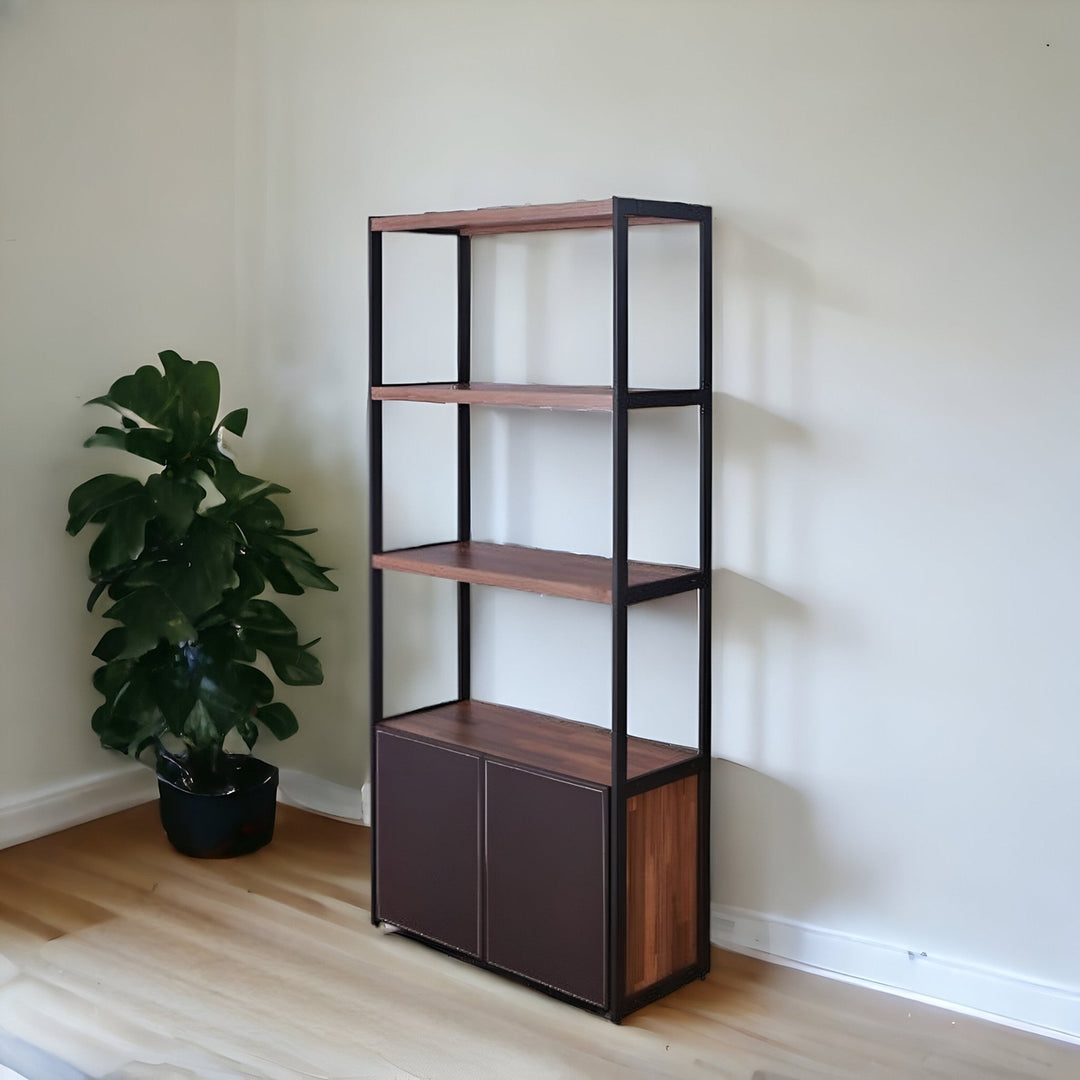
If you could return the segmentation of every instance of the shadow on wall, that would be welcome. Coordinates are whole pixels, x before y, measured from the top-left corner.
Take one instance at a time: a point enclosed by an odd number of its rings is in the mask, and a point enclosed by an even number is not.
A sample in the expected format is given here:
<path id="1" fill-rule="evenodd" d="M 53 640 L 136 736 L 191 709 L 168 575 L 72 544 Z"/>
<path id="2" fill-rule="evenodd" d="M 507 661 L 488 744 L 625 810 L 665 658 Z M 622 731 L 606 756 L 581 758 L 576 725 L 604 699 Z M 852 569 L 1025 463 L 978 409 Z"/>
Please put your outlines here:
<path id="1" fill-rule="evenodd" d="M 763 583 L 726 569 L 714 572 L 714 610 L 723 665 L 720 695 L 722 724 L 719 741 L 726 755 L 773 771 L 795 769 L 810 751 L 804 705 L 809 675 L 806 653 L 812 614 L 804 603 Z"/>
<path id="2" fill-rule="evenodd" d="M 831 897 L 864 893 L 869 886 L 863 868 L 844 864 L 824 844 L 819 808 L 799 785 L 815 763 L 813 641 L 820 616 L 805 599 L 814 582 L 812 461 L 815 451 L 813 380 L 816 311 L 823 305 L 851 310 L 849 298 L 826 296 L 809 262 L 738 225 L 725 223 L 718 229 L 717 277 L 722 336 L 715 403 L 717 417 L 716 474 L 719 479 L 716 524 L 718 570 L 714 574 L 714 621 L 718 660 L 715 741 L 713 818 L 714 840 L 713 899 L 716 904 L 748 911 L 747 927 L 738 927 L 737 938 L 769 952 L 768 925 L 751 915 L 808 920 Z"/>
<path id="3" fill-rule="evenodd" d="M 822 836 L 809 801 L 796 787 L 749 767 L 717 758 L 713 763 L 713 842 L 712 903 L 758 915 L 782 914 L 783 918 L 812 920 L 814 911 L 826 900 L 839 894 L 849 898 L 869 891 L 865 868 L 841 861 L 822 844 Z M 770 952 L 776 943 L 769 942 L 767 924 L 750 924 L 750 932 L 739 933 L 740 942 Z"/>
<path id="4" fill-rule="evenodd" d="M 307 592 L 295 615 L 302 638 L 322 637 L 315 650 L 325 671 L 325 683 L 291 702 L 300 722 L 300 732 L 271 758 L 334 782 L 359 788 L 366 778 L 369 699 L 367 610 L 368 578 L 362 554 L 367 551 L 367 493 L 358 462 L 337 456 L 344 448 L 314 450 L 310 435 L 284 410 L 275 418 L 266 406 L 253 419 L 260 432 L 273 432 L 273 438 L 263 438 L 248 451 L 244 459 L 253 474 L 269 477 L 292 490 L 278 501 L 291 528 L 317 527 L 318 533 L 302 540 L 320 563 L 331 566 L 330 575 L 340 589 L 337 593 Z M 280 595 L 274 599 L 290 615 L 291 597 Z"/>

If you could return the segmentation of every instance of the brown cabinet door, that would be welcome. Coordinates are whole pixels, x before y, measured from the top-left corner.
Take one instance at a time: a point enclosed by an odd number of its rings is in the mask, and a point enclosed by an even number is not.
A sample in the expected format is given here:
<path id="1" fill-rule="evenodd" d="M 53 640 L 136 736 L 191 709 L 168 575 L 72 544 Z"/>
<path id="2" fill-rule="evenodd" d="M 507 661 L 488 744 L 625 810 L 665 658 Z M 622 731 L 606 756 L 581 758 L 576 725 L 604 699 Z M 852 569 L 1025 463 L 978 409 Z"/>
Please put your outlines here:
<path id="1" fill-rule="evenodd" d="M 606 1008 L 606 929 L 607 789 L 555 779 L 519 768 L 487 761 L 485 767 L 487 870 L 487 962 Z"/>
<path id="2" fill-rule="evenodd" d="M 376 912 L 379 919 L 478 957 L 480 947 L 480 774 L 478 757 L 381 731 L 376 734 L 375 792 L 376 864 Z"/>

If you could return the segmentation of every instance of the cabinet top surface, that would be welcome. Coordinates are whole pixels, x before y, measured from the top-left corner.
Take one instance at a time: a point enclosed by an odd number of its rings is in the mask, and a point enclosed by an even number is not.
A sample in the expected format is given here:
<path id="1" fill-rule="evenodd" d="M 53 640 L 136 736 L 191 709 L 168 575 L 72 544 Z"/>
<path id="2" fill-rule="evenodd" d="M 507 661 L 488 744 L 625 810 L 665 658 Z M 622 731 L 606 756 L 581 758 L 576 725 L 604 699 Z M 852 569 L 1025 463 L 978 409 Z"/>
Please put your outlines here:
<path id="1" fill-rule="evenodd" d="M 373 216 L 370 220 L 371 232 L 429 231 L 473 235 L 585 228 L 612 228 L 617 201 L 630 215 L 630 224 L 669 224 L 704 221 L 711 215 L 711 208 L 694 204 L 608 198 L 564 203 L 495 207 L 456 211 L 439 211 L 408 215 Z"/>
<path id="2" fill-rule="evenodd" d="M 611 784 L 611 734 L 609 730 L 560 718 L 480 701 L 469 700 L 445 704 L 383 721 L 378 727 L 388 731 L 409 734 L 458 748 L 606 786 Z M 693 759 L 697 755 L 693 749 L 632 737 L 627 738 L 627 776 L 632 778 Z"/>

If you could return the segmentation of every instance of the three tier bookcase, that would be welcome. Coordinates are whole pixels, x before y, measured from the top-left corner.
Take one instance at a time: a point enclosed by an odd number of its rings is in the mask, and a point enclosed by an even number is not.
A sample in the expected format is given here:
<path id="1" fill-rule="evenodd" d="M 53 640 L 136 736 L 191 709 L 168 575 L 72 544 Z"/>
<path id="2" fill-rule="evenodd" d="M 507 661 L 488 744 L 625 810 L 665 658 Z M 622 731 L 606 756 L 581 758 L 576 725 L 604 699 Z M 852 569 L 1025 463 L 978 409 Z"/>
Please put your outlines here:
<path id="1" fill-rule="evenodd" d="M 615 197 L 606 200 L 370 218 L 369 224 L 370 396 L 369 400 L 372 833 L 372 918 L 462 959 L 502 973 L 614 1021 L 708 972 L 711 718 L 711 207 Z M 612 235 L 612 378 L 610 386 L 526 385 L 471 381 L 471 238 L 497 233 L 606 228 Z M 611 558 L 486 542 L 472 538 L 470 410 L 483 407 L 606 411 L 612 418 Z M 471 590 L 477 586 L 522 590 L 609 606 L 611 615 L 611 729 L 472 698 Z M 698 230 L 698 385 L 672 389 L 631 388 L 628 358 L 628 230 L 688 222 Z M 392 232 L 443 234 L 457 237 L 457 372 L 450 383 L 402 383 L 383 379 L 383 237 Z M 629 415 L 635 409 L 695 409 L 698 414 L 698 566 L 647 564 L 628 559 Z M 383 544 L 383 409 L 386 400 L 442 403 L 456 409 L 457 535 L 424 546 L 385 551 Z M 628 608 L 633 605 L 689 591 L 697 594 L 697 746 L 686 747 L 627 736 Z M 428 575 L 457 582 L 457 697 L 407 714 L 384 717 L 383 575 L 389 571 Z"/>

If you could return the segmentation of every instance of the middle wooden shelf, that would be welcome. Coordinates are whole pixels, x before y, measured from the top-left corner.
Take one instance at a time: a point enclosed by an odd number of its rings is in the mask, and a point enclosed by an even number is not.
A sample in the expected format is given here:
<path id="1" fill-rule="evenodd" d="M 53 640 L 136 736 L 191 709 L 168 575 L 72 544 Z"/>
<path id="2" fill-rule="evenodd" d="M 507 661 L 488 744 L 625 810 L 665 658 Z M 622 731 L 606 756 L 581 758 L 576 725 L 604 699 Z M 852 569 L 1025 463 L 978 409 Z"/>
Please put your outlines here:
<path id="1" fill-rule="evenodd" d="M 613 603 L 613 563 L 608 557 L 478 541 L 455 541 L 386 551 L 372 556 L 372 567 L 377 570 L 401 571 L 474 584 L 494 586 L 547 595 L 607 604 Z M 627 603 L 631 604 L 700 588 L 702 576 L 699 569 L 629 560 L 627 566 Z"/>

